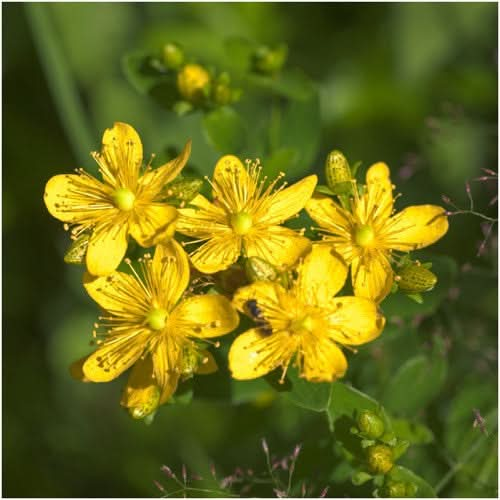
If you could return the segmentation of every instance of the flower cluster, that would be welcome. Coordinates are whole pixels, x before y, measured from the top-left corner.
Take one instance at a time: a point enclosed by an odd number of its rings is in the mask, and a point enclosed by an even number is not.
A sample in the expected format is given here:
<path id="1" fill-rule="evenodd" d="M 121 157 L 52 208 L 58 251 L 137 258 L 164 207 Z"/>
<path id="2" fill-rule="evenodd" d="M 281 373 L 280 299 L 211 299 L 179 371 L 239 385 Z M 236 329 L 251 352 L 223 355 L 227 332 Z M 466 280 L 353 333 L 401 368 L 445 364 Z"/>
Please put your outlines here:
<path id="1" fill-rule="evenodd" d="M 250 317 L 256 325 L 234 338 L 227 359 L 232 377 L 242 380 L 257 378 L 281 367 L 283 380 L 291 363 L 297 367 L 300 375 L 311 382 L 332 381 L 344 376 L 348 364 L 342 348 L 352 349 L 378 337 L 386 324 L 379 305 L 397 281 L 411 291 L 412 283 L 426 281 L 428 290 L 436 282 L 420 272 L 431 272 L 413 263 L 399 264 L 395 252 L 405 253 L 431 244 L 444 235 L 448 227 L 444 209 L 431 205 L 410 207 L 394 215 L 391 177 L 387 166 L 379 162 L 368 169 L 365 185 L 358 186 L 344 164 L 341 190 L 320 190 L 313 174 L 288 187 L 281 177 L 269 182 L 259 161 L 243 164 L 236 156 L 226 155 L 217 162 L 210 185 L 211 198 L 198 193 L 201 182 L 196 179 L 191 183 L 178 178 L 191 153 L 189 140 L 179 156 L 158 168 L 143 164 L 142 144 L 136 130 L 124 123 L 116 123 L 103 134 L 101 153 L 93 153 L 103 180 L 99 180 L 80 168 L 75 174 L 56 175 L 47 182 L 44 199 L 49 212 L 64 223 L 74 241 L 65 261 L 85 264 L 83 287 L 103 311 L 93 333 L 97 349 L 71 366 L 73 376 L 85 382 L 108 382 L 131 369 L 120 403 L 137 419 L 150 416 L 175 393 L 178 383 L 197 374 L 210 374 L 218 369 L 210 348 L 219 344 L 218 338 L 235 331 L 239 323 L 238 311 Z M 324 239 L 314 242 L 305 236 L 305 230 L 294 230 L 282 225 L 304 209 L 319 226 Z M 204 295 L 195 284 L 237 268 L 241 270 L 235 292 L 214 286 Z M 134 263 L 127 255 L 131 238 L 147 251 Z M 351 268 L 352 292 L 342 293 L 348 274 Z M 327 179 L 338 184 L 338 177 L 327 167 Z"/>

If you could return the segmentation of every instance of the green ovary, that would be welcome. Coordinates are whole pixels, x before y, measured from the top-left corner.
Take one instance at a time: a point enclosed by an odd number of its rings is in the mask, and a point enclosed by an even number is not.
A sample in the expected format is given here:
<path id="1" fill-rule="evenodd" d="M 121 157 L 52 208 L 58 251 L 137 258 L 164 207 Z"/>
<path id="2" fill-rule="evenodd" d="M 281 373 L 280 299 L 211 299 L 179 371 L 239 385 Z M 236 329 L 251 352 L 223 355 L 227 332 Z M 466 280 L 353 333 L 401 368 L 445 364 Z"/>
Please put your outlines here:
<path id="1" fill-rule="evenodd" d="M 239 213 L 231 215 L 230 223 L 234 231 L 237 235 L 243 235 L 247 234 L 253 225 L 253 221 L 251 215 L 245 212 L 239 212 Z"/>
<path id="2" fill-rule="evenodd" d="M 130 190 L 126 188 L 120 188 L 115 191 L 112 196 L 116 207 L 120 210 L 125 211 L 129 211 L 133 209 L 135 201 L 135 197 L 134 193 Z"/>
<path id="3" fill-rule="evenodd" d="M 166 322 L 168 315 L 166 310 L 159 308 L 151 310 L 147 317 L 147 322 L 150 328 L 154 330 L 162 330 L 166 326 Z"/>

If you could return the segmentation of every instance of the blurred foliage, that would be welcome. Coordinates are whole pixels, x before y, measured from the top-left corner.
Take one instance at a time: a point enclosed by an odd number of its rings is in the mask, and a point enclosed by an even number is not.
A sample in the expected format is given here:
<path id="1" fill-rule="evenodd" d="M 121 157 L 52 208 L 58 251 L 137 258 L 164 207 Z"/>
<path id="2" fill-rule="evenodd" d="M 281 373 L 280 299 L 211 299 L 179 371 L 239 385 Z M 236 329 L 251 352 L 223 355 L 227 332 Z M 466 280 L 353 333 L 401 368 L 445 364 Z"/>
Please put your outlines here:
<path id="1" fill-rule="evenodd" d="M 439 203 L 443 192 L 461 206 L 467 203 L 465 180 L 482 176 L 482 168 L 497 170 L 497 13 L 494 3 L 304 4 L 252 3 L 89 3 L 11 4 L 3 5 L 4 51 L 3 231 L 4 236 L 3 327 L 3 495 L 32 497 L 97 496 L 160 496 L 153 483 L 163 462 L 179 470 L 182 462 L 205 478 L 210 476 L 210 461 L 228 473 L 238 466 L 263 470 L 266 464 L 257 444 L 263 436 L 280 456 L 299 443 L 304 444 L 294 477 L 321 488 L 331 484 L 329 496 L 383 496 L 409 482 L 417 487 L 416 496 L 497 497 L 497 238 L 492 234 L 481 257 L 475 256 L 483 236 L 479 219 L 470 215 L 453 216 L 448 234 L 433 249 L 434 254 L 415 252 L 416 258 L 431 261 L 439 282 L 421 306 L 402 294 L 392 295 L 382 306 L 388 321 L 383 336 L 348 356 L 350 364 L 344 383 L 318 384 L 312 390 L 291 371 L 283 387 L 272 378 L 248 382 L 229 381 L 224 363 L 229 337 L 216 353 L 222 371 L 187 383 L 173 404 L 161 408 L 150 427 L 133 421 L 117 406 L 122 379 L 106 385 L 76 383 L 68 376 L 68 363 L 86 353 L 97 311 L 81 287 L 81 269 L 63 264 L 67 236 L 46 211 L 41 198 L 47 178 L 79 166 L 96 170 L 88 153 L 98 148 L 102 131 L 116 121 L 130 122 L 142 135 L 147 152 L 158 152 L 157 164 L 192 138 L 193 148 L 188 175 L 209 175 L 218 156 L 228 152 L 261 159 L 269 176 L 285 170 L 290 180 L 315 172 L 324 185 L 323 160 L 331 149 L 341 149 L 352 164 L 362 160 L 361 173 L 374 161 L 385 160 L 393 170 L 393 180 L 404 195 L 398 204 Z M 164 75 L 144 74 L 138 54 L 158 57 L 167 42 L 179 43 L 188 62 L 205 65 L 215 76 L 227 71 L 231 88 L 242 88 L 240 99 L 211 107 L 194 107 L 181 116 L 162 93 L 150 91 Z M 355 430 L 359 407 L 378 414 L 389 433 L 376 442 L 402 453 L 386 478 L 367 472 L 363 445 L 376 446 Z M 487 206 L 498 190 L 495 182 L 472 182 L 472 193 L 478 211 L 496 218 L 496 206 Z M 478 409 L 486 428 L 472 425 Z M 271 496 L 273 491 L 256 489 L 249 494 Z M 265 62 L 270 51 L 277 51 L 276 60 Z"/>

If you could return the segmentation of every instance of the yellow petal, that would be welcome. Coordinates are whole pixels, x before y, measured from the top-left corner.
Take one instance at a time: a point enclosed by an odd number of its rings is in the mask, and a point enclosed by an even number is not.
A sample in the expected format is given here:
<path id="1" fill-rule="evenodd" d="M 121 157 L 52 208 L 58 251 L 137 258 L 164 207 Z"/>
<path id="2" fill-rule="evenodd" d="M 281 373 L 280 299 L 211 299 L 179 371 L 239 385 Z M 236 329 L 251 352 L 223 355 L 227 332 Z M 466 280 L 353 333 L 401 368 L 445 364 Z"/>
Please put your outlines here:
<path id="1" fill-rule="evenodd" d="M 161 191 L 164 186 L 174 180 L 182 170 L 189 158 L 191 151 L 191 140 L 189 140 L 184 147 L 180 154 L 176 158 L 153 170 L 145 173 L 139 180 L 139 185 L 145 194 L 152 199 Z"/>
<path id="2" fill-rule="evenodd" d="M 420 205 L 418 206 L 410 206 L 397 214 L 388 221 L 380 237 L 387 248 L 403 251 L 409 251 L 419 249 L 431 245 L 445 235 L 448 229 L 448 220 L 445 214 L 445 210 L 441 207 L 433 205 Z"/>
<path id="3" fill-rule="evenodd" d="M 121 262 L 126 252 L 128 244 L 127 238 L 128 230 L 128 223 L 122 219 L 121 221 L 112 220 L 96 226 L 90 238 L 86 256 L 86 263 L 88 271 L 93 275 L 98 276 L 106 275 L 114 271 Z"/>
<path id="4" fill-rule="evenodd" d="M 264 318 L 268 312 L 275 311 L 280 304 L 280 298 L 285 292 L 280 285 L 270 282 L 255 282 L 253 284 L 239 288 L 234 295 L 233 300 L 233 306 L 243 313 L 251 315 L 246 304 L 249 300 L 254 300 L 258 303 L 258 308 L 262 311 Z"/>
<path id="5" fill-rule="evenodd" d="M 175 226 L 173 226 L 178 216 L 176 208 L 165 204 L 150 204 L 137 207 L 134 211 L 134 214 L 130 222 L 130 233 L 139 244 L 145 248 L 150 247 L 162 241 L 171 237 Z"/>
<path id="6" fill-rule="evenodd" d="M 140 359 L 136 362 L 131 371 L 126 385 L 122 394 L 121 405 L 127 408 L 134 409 L 131 413 L 134 418 L 142 418 L 154 412 L 158 408 L 160 397 L 160 390 L 153 376 L 153 366 L 151 356 L 147 355 L 144 359 Z"/>
<path id="7" fill-rule="evenodd" d="M 138 134 L 133 127 L 125 123 L 119 122 L 115 122 L 112 128 L 106 129 L 103 135 L 102 142 L 102 149 L 101 158 L 105 163 L 103 171 L 104 179 L 113 184 L 117 184 L 123 187 L 135 188 L 139 173 L 139 169 L 142 163 L 143 153 L 142 144 Z"/>
<path id="8" fill-rule="evenodd" d="M 263 223 L 270 224 L 280 224 L 302 210 L 307 202 L 311 197 L 317 183 L 317 175 L 312 175 L 303 179 L 287 188 L 277 192 L 269 197 L 260 209 L 256 217 Z"/>
<path id="9" fill-rule="evenodd" d="M 149 332 L 138 330 L 137 331 L 129 332 L 116 336 L 111 337 L 91 355 L 87 359 L 83 365 L 83 373 L 86 378 L 93 382 L 107 382 L 113 380 L 134 364 L 144 351 Z"/>
<path id="10" fill-rule="evenodd" d="M 212 354 L 206 350 L 201 351 L 202 360 L 197 369 L 196 374 L 206 375 L 211 374 L 217 372 L 218 368 L 217 364 Z"/>
<path id="11" fill-rule="evenodd" d="M 312 246 L 312 250 L 305 258 L 298 268 L 298 277 L 295 283 L 295 292 L 302 303 L 313 305 L 324 306 L 341 290 L 345 283 L 347 276 L 348 268 L 342 259 L 334 252 L 332 247 L 325 245 L 316 244 Z"/>
<path id="12" fill-rule="evenodd" d="M 329 323 L 332 329 L 329 332 L 332 339 L 341 344 L 346 345 L 360 345 L 368 342 L 378 337 L 382 331 L 385 324 L 385 319 L 378 309 L 376 303 L 371 300 L 359 297 L 339 297 L 334 299 L 332 305 L 335 309 L 329 317 Z"/>
<path id="13" fill-rule="evenodd" d="M 162 281 L 160 287 L 165 296 L 165 305 L 169 304 L 169 308 L 174 306 L 179 300 L 189 284 L 190 271 L 188 255 L 176 240 L 170 239 L 157 246 L 155 252 L 153 260 L 153 266 L 155 275 L 160 277 Z M 171 261 L 166 272 L 162 272 L 164 269 L 164 264 L 167 259 Z"/>
<path id="14" fill-rule="evenodd" d="M 86 221 L 93 221 L 100 217 L 108 215 L 111 216 L 117 211 L 110 201 L 110 188 L 106 186 L 90 176 L 71 174 L 53 176 L 47 183 L 45 189 L 44 200 L 49 213 L 56 218 L 64 222 L 75 223 Z M 97 205 L 102 208 L 96 208 Z"/>
<path id="15" fill-rule="evenodd" d="M 259 257 L 279 268 L 286 268 L 292 266 L 297 260 L 308 252 L 311 247 L 311 243 L 307 238 L 288 228 L 277 226 L 271 226 L 266 228 L 252 233 L 244 238 L 246 253 L 246 257 Z"/>
<path id="16" fill-rule="evenodd" d="M 83 372 L 83 366 L 86 361 L 90 355 L 87 355 L 74 362 L 70 365 L 70 375 L 76 380 L 78 380 L 84 382 L 90 382 L 90 380 L 86 378 L 84 373 Z"/>
<path id="17" fill-rule="evenodd" d="M 228 218 L 226 212 L 221 208 L 209 202 L 204 196 L 199 194 L 188 204 L 194 208 L 183 208 L 178 210 L 179 216 L 176 226 L 177 231 L 188 236 L 199 238 L 209 238 L 213 236 L 230 233 Z"/>
<path id="18" fill-rule="evenodd" d="M 302 360 L 300 374 L 306 379 L 312 382 L 330 382 L 343 377 L 348 367 L 346 359 L 341 350 L 325 335 L 315 337 L 314 341 L 302 343 Z"/>
<path id="19" fill-rule="evenodd" d="M 203 273 L 210 274 L 226 269 L 232 264 L 236 262 L 240 255 L 241 247 L 241 237 L 232 235 L 229 233 L 226 235 L 216 236 L 202 245 L 190 255 L 191 262 L 197 269 Z"/>
<path id="20" fill-rule="evenodd" d="M 379 303 L 390 291 L 393 281 L 393 273 L 390 264 L 386 255 L 383 251 L 372 251 L 362 256 L 353 260 L 351 270 L 353 287 L 356 296 L 371 299 Z"/>
<path id="21" fill-rule="evenodd" d="M 174 341 L 165 338 L 158 342 L 155 348 L 152 352 L 153 367 L 155 379 L 161 390 L 160 401 L 160 405 L 168 400 L 175 391 L 177 387 L 182 362 L 181 355 L 182 350 L 179 344 Z"/>
<path id="22" fill-rule="evenodd" d="M 393 199 L 392 192 L 393 188 L 390 176 L 390 171 L 387 165 L 382 162 L 378 162 L 370 167 L 367 172 L 366 177 L 367 192 L 363 197 L 360 203 L 357 204 L 356 210 L 361 221 L 363 223 L 373 220 L 378 221 L 387 219 L 391 214 L 393 206 Z"/>
<path id="23" fill-rule="evenodd" d="M 245 207 L 247 199 L 255 192 L 256 186 L 254 179 L 250 176 L 242 162 L 236 156 L 230 155 L 226 155 L 219 159 L 214 169 L 213 182 L 213 195 L 214 201 L 218 200 L 225 205 L 231 213 L 236 213 L 240 211 Z"/>
<path id="24" fill-rule="evenodd" d="M 352 229 L 354 225 L 351 214 L 333 201 L 332 198 L 322 195 L 315 195 L 306 202 L 305 209 L 309 216 L 322 228 L 328 230 L 332 235 L 336 235 L 339 242 L 343 240 L 350 241 L 351 237 Z"/>
<path id="25" fill-rule="evenodd" d="M 86 272 L 83 278 L 83 284 L 87 292 L 93 300 L 97 302 L 102 309 L 117 316 L 128 316 L 133 315 L 137 317 L 138 322 L 147 315 L 150 309 L 150 302 L 139 282 L 131 275 L 116 271 L 109 275 L 104 277 L 96 277 Z"/>
<path id="26" fill-rule="evenodd" d="M 236 338 L 231 347 L 229 353 L 229 367 L 233 378 L 240 380 L 244 380 L 253 379 L 265 375 L 279 366 L 287 365 L 295 351 L 297 346 L 293 338 L 286 332 L 274 333 L 270 335 L 262 334 L 259 329 L 250 329 Z"/>
<path id="27" fill-rule="evenodd" d="M 229 333 L 237 327 L 239 322 L 239 316 L 229 300 L 221 295 L 199 295 L 190 297 L 180 303 L 173 312 L 169 320 L 169 326 L 183 335 L 202 338 L 206 338 L 215 337 Z"/>

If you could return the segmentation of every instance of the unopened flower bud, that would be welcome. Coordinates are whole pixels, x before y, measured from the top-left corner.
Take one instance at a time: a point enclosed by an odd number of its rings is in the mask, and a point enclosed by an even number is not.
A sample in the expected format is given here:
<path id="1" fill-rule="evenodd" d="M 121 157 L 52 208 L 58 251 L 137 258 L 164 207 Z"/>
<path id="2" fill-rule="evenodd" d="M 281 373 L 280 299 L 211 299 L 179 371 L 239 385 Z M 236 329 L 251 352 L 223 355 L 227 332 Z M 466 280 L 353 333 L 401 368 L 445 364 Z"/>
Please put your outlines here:
<path id="1" fill-rule="evenodd" d="M 253 69 L 260 73 L 270 75 L 274 74 L 280 71 L 286 61 L 288 50 L 286 45 L 282 44 L 274 49 L 266 46 L 262 46 L 257 49 L 253 55 Z"/>
<path id="2" fill-rule="evenodd" d="M 213 101 L 218 105 L 222 106 L 230 103 L 233 99 L 233 95 L 232 91 L 228 85 L 221 83 L 215 83 L 213 90 Z"/>
<path id="3" fill-rule="evenodd" d="M 367 459 L 368 465 L 371 471 L 376 474 L 385 474 L 391 470 L 393 466 L 393 455 L 392 450 L 389 446 L 383 445 L 374 445 L 367 448 Z"/>
<path id="4" fill-rule="evenodd" d="M 384 432 L 385 428 L 384 423 L 381 418 L 374 413 L 367 410 L 363 410 L 359 415 L 357 419 L 357 424 L 360 431 L 367 437 L 371 439 L 376 439 L 382 436 Z"/>
<path id="5" fill-rule="evenodd" d="M 247 258 L 245 262 L 245 270 L 247 277 L 251 282 L 262 281 L 275 281 L 278 277 L 278 273 L 275 267 L 264 259 L 255 256 Z"/>
<path id="6" fill-rule="evenodd" d="M 390 498 L 403 498 L 407 496 L 407 482 L 389 480 L 385 484 L 383 488 L 383 496 Z"/>
<path id="7" fill-rule="evenodd" d="M 162 52 L 163 62 L 166 67 L 170 69 L 177 69 L 183 64 L 184 60 L 184 53 L 178 45 L 174 43 L 168 43 L 163 46 Z"/>
<path id="8" fill-rule="evenodd" d="M 76 239 L 72 243 L 66 252 L 64 258 L 64 262 L 71 264 L 83 264 L 85 259 L 86 254 L 90 237 L 90 233 L 83 233 Z"/>
<path id="9" fill-rule="evenodd" d="M 328 155 L 325 164 L 325 175 L 328 187 L 336 194 L 349 194 L 352 190 L 352 176 L 349 164 L 343 153 L 337 150 L 333 150 Z"/>
<path id="10" fill-rule="evenodd" d="M 186 64 L 179 72 L 177 76 L 177 87 L 179 92 L 184 99 L 190 103 L 199 104 L 205 99 L 211 80 L 209 73 L 201 65 L 195 64 Z"/>
<path id="11" fill-rule="evenodd" d="M 183 178 L 168 184 L 166 188 L 168 197 L 177 199 L 181 202 L 189 203 L 199 192 L 203 183 L 202 179 L 192 178 Z"/>
<path id="12" fill-rule="evenodd" d="M 403 293 L 414 294 L 429 291 L 433 289 L 437 282 L 437 276 L 425 267 L 418 263 L 411 263 L 399 271 L 395 278 L 399 288 Z"/>
<path id="13" fill-rule="evenodd" d="M 160 399 L 160 390 L 158 386 L 154 385 L 144 389 L 141 397 L 141 401 L 138 405 L 128 408 L 129 414 L 135 419 L 142 419 L 150 415 L 155 412 L 158 407 Z"/>

